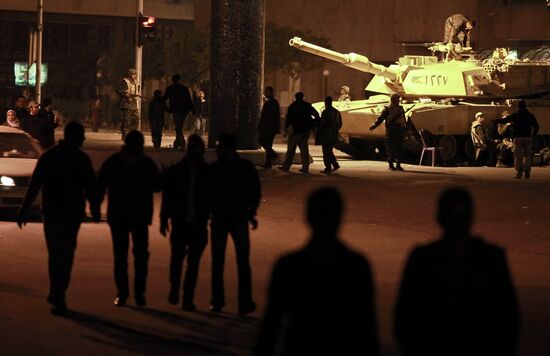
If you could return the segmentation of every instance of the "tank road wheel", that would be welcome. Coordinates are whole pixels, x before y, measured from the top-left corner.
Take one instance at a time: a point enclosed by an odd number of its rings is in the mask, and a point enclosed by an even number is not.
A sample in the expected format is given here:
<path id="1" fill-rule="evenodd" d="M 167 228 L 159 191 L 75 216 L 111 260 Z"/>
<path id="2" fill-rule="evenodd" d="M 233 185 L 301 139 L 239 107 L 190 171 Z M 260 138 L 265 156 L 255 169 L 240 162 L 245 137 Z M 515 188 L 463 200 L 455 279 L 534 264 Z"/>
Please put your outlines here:
<path id="1" fill-rule="evenodd" d="M 443 156 L 445 160 L 449 160 L 450 161 L 456 158 L 457 154 L 457 148 L 458 146 L 457 141 L 455 137 L 450 135 L 444 135 L 439 138 L 439 146 L 444 148 L 442 151 L 442 156 Z"/>

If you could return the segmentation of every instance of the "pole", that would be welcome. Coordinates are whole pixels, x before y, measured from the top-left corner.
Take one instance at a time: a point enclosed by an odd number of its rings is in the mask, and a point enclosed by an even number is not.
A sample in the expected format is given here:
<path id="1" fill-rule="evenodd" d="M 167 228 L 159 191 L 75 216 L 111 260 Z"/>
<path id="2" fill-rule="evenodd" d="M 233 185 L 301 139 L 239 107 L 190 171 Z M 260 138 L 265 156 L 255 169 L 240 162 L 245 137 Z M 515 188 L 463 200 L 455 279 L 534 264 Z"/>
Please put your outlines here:
<path id="1" fill-rule="evenodd" d="M 38 16 L 37 41 L 36 45 L 37 47 L 36 72 L 35 77 L 36 78 L 35 85 L 35 101 L 40 104 L 41 100 L 41 76 L 42 54 L 42 49 L 43 27 L 43 0 L 38 0 L 37 3 Z"/>
<path id="2" fill-rule="evenodd" d="M 142 90 L 142 48 L 140 45 L 139 35 L 140 25 L 140 17 L 143 12 L 143 0 L 136 0 L 136 7 L 135 46 L 135 68 L 137 72 L 137 94 L 141 96 Z M 137 102 L 138 116 L 138 130 L 142 131 L 141 130 L 141 122 L 142 124 L 141 115 L 141 98 L 138 98 Z"/>

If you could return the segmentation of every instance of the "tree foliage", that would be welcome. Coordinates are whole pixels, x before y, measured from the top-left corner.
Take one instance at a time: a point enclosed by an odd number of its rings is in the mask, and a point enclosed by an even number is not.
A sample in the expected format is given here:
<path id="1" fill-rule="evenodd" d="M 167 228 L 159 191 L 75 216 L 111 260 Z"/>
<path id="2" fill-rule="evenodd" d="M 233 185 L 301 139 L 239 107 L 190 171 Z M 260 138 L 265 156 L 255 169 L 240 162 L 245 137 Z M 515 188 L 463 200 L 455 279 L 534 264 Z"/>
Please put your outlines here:
<path id="1" fill-rule="evenodd" d="M 183 33 L 178 33 L 166 42 L 164 47 L 166 70 L 168 74 L 179 73 L 185 83 L 192 84 L 196 84 L 201 83 L 207 80 L 209 75 L 209 35 L 207 31 L 195 30 L 191 30 Z"/>
<path id="2" fill-rule="evenodd" d="M 266 24 L 265 45 L 265 67 L 266 71 L 271 71 L 282 70 L 293 78 L 299 77 L 303 72 L 320 67 L 323 61 L 320 57 L 315 56 L 290 47 L 288 43 L 290 39 L 296 36 L 323 47 L 330 48 L 329 39 L 315 34 L 310 31 L 305 32 L 288 26 L 281 26 L 271 23 Z"/>

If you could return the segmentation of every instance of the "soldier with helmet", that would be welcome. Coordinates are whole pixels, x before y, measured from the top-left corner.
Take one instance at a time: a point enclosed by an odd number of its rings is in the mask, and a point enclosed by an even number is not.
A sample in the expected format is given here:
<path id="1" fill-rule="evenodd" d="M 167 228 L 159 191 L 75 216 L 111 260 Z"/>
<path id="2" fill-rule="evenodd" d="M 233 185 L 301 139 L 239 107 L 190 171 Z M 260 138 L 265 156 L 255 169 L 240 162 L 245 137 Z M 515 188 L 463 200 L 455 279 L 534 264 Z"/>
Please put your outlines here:
<path id="1" fill-rule="evenodd" d="M 122 78 L 120 89 L 117 91 L 120 96 L 121 116 L 121 123 L 120 128 L 123 142 L 127 132 L 133 129 L 137 129 L 139 118 L 137 101 L 140 96 L 139 93 L 139 84 L 137 80 L 137 72 L 134 68 L 128 70 L 128 77 Z"/>
<path id="2" fill-rule="evenodd" d="M 404 170 L 401 166 L 405 132 L 406 130 L 406 125 L 405 112 L 402 106 L 399 105 L 400 97 L 398 94 L 392 94 L 390 98 L 390 105 L 385 107 L 376 121 L 371 125 L 370 130 L 372 131 L 383 122 L 385 122 L 386 134 L 385 132 L 386 148 L 386 152 L 390 170 Z"/>

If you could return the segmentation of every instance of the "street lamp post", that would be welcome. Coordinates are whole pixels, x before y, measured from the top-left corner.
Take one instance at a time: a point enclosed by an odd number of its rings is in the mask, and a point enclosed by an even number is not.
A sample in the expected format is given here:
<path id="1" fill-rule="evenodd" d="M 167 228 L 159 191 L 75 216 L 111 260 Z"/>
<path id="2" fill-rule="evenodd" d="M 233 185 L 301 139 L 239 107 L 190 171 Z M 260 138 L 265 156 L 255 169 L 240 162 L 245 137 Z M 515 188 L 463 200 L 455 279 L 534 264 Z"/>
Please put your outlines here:
<path id="1" fill-rule="evenodd" d="M 142 90 L 142 49 L 140 41 L 140 18 L 143 13 L 143 0 L 136 0 L 136 14 L 135 37 L 135 69 L 137 73 L 137 94 L 141 96 Z M 141 98 L 137 99 L 138 119 L 138 130 L 141 130 L 141 126 L 142 122 L 141 117 Z"/>
<path id="2" fill-rule="evenodd" d="M 328 69 L 324 69 L 322 73 L 322 74 L 324 78 L 324 97 L 327 97 L 328 93 L 328 78 L 330 74 L 330 72 Z"/>
<path id="3" fill-rule="evenodd" d="M 37 0 L 37 7 L 38 12 L 37 25 L 37 29 L 36 56 L 37 54 L 36 60 L 35 89 L 35 99 L 39 104 L 41 101 L 41 76 L 42 54 L 42 47 L 43 25 L 43 0 Z"/>

